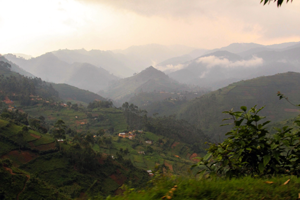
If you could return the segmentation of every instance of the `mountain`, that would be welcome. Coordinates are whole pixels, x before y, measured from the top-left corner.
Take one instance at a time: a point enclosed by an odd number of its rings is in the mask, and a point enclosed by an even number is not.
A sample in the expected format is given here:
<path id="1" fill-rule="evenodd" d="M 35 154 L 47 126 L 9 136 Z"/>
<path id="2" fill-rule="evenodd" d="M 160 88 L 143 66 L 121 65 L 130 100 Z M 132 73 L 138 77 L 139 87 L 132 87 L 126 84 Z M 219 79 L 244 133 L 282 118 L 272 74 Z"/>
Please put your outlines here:
<path id="1" fill-rule="evenodd" d="M 265 46 L 272 49 L 284 50 L 285 49 L 292 48 L 296 47 L 300 45 L 300 42 L 286 42 L 288 43 L 274 44 Z"/>
<path id="2" fill-rule="evenodd" d="M 205 54 L 210 54 L 219 51 L 227 51 L 234 54 L 239 54 L 243 52 L 248 51 L 252 49 L 258 48 L 262 48 L 266 46 L 254 43 L 233 43 L 229 45 L 224 47 L 209 50 L 201 49 L 197 50 L 194 52 L 190 52 L 190 55 L 194 55 L 196 57 L 194 58 L 199 57 Z M 198 54 L 201 53 L 200 55 Z"/>
<path id="3" fill-rule="evenodd" d="M 130 66 L 137 71 L 145 70 L 145 66 L 156 65 L 156 64 L 168 59 L 186 54 L 195 49 L 193 48 L 181 45 L 174 45 L 168 46 L 156 44 L 147 44 L 149 45 L 132 46 L 126 49 L 122 50 L 116 50 L 113 52 L 118 53 L 124 55 L 124 63 L 128 63 L 129 67 Z"/>
<path id="4" fill-rule="evenodd" d="M 202 96 L 191 101 L 182 106 L 177 114 L 179 118 L 184 119 L 199 127 L 208 135 L 213 137 L 217 140 L 224 138 L 224 134 L 228 131 L 230 127 L 219 127 L 223 124 L 222 119 L 230 117 L 221 113 L 232 108 L 236 111 L 240 110 L 241 105 L 250 108 L 256 105 L 259 108 L 265 105 L 265 108 L 261 111 L 261 115 L 266 116 L 267 120 L 271 120 L 273 122 L 278 122 L 285 119 L 297 116 L 300 110 L 293 106 L 286 101 L 282 100 L 280 101 L 276 95 L 278 91 L 279 91 L 288 97 L 290 101 L 299 104 L 300 93 L 297 92 L 300 86 L 300 73 L 290 72 L 286 73 L 283 73 L 270 76 L 264 76 L 250 80 L 242 81 L 231 84 L 228 86 Z"/>
<path id="5" fill-rule="evenodd" d="M 5 55 L 7 58 L 13 62 L 15 62 L 23 68 L 30 72 L 36 76 L 41 78 L 47 81 L 57 83 L 66 83 L 83 89 L 92 91 L 97 92 L 102 89 L 106 88 L 111 81 L 119 80 L 116 76 L 112 75 L 107 71 L 101 67 L 97 67 L 91 64 L 87 63 L 76 63 L 70 64 L 66 62 L 61 60 L 56 56 L 52 53 L 47 53 L 38 57 L 27 60 L 15 56 L 11 54 Z"/>
<path id="6" fill-rule="evenodd" d="M 0 57 L 0 75 L 4 75 L 0 77 L 1 88 L 2 92 L 1 97 L 5 97 L 7 96 L 16 100 L 21 99 L 24 105 L 38 103 L 34 101 L 30 102 L 30 95 L 38 95 L 42 98 L 47 99 L 51 98 L 56 100 L 60 98 L 67 101 L 73 100 L 80 101 L 85 103 L 89 103 L 95 100 L 100 100 L 105 101 L 105 99 L 99 95 L 86 90 L 83 90 L 67 84 L 60 84 L 50 83 L 46 82 L 39 78 L 35 77 L 27 77 L 13 71 L 10 66 L 17 66 L 13 63 L 7 61 L 4 57 Z M 15 93 L 19 93 L 19 96 L 15 96 Z"/>
<path id="7" fill-rule="evenodd" d="M 59 93 L 59 97 L 66 101 L 72 101 L 72 100 L 76 101 L 80 101 L 85 103 L 89 103 L 95 100 L 98 100 L 105 101 L 106 99 L 99 95 L 95 93 L 93 93 L 87 90 L 80 89 L 76 87 L 66 84 L 57 84 L 53 83 L 52 85 L 55 90 Z"/>
<path id="8" fill-rule="evenodd" d="M 244 58 L 248 59 L 253 56 L 255 56 L 263 59 L 264 61 L 269 62 L 275 61 L 280 62 L 299 62 L 300 60 L 299 55 L 300 51 L 300 47 L 296 47 L 292 48 L 289 48 L 283 51 L 276 51 L 272 50 L 267 51 L 263 51 L 256 53 L 253 54 L 246 57 Z"/>
<path id="9" fill-rule="evenodd" d="M 70 64 L 78 62 L 81 63 L 89 63 L 97 67 L 102 68 L 117 76 L 124 77 L 132 75 L 136 70 L 135 70 L 127 65 L 124 61 L 123 55 L 119 55 L 111 51 L 107 51 L 95 50 L 87 51 L 83 49 L 79 50 L 70 50 L 66 49 L 64 50 L 60 50 L 52 52 L 55 56 L 61 60 Z"/>
<path id="10" fill-rule="evenodd" d="M 18 65 L 23 69 L 33 74 L 38 77 L 42 78 L 44 80 L 53 82 L 57 83 L 61 83 L 65 81 L 67 78 L 68 74 L 70 74 L 71 70 L 69 64 L 57 58 L 54 54 L 50 53 L 46 53 L 38 57 L 27 60 L 22 58 L 17 57 L 11 54 L 5 55 L 6 58 L 14 63 Z"/>
<path id="11" fill-rule="evenodd" d="M 74 69 L 72 75 L 68 78 L 69 79 L 65 82 L 76 87 L 92 91 L 93 92 L 97 92 L 106 88 L 110 83 L 119 79 L 119 78 L 113 75 L 112 75 L 107 71 L 102 68 L 97 67 L 88 63 L 75 63 L 71 65 Z"/>
<path id="12" fill-rule="evenodd" d="M 235 79 L 235 77 L 244 78 L 239 76 L 235 76 L 240 72 L 245 70 L 241 68 L 244 63 L 242 62 L 242 58 L 236 54 L 231 53 L 227 51 L 219 51 L 212 53 L 201 56 L 191 61 L 182 64 L 186 67 L 169 74 L 170 77 L 182 83 L 198 85 L 204 87 L 209 87 L 215 89 L 218 83 L 228 79 L 229 80 Z"/>
<path id="13" fill-rule="evenodd" d="M 192 60 L 200 56 L 201 56 L 207 52 L 207 50 L 205 49 L 194 49 L 194 50 L 190 52 L 187 54 L 182 55 L 170 58 L 159 63 L 155 65 L 156 68 L 163 71 L 167 74 L 171 73 L 180 69 L 184 67 L 184 63 L 188 61 Z"/>
<path id="14" fill-rule="evenodd" d="M 171 92 L 188 89 L 188 87 L 177 82 L 169 78 L 167 75 L 151 66 L 139 73 L 131 77 L 127 78 L 117 81 L 111 85 L 106 89 L 102 95 L 112 99 L 121 101 L 125 102 L 132 96 L 136 93 L 143 92 L 149 92 L 158 91 Z"/>
<path id="15" fill-rule="evenodd" d="M 299 57 L 300 47 L 290 48 L 282 50 L 271 50 L 265 47 L 258 47 L 241 53 L 244 57 L 227 51 L 218 51 L 204 55 L 188 62 L 182 63 L 183 68 L 169 74 L 170 77 L 182 83 L 198 85 L 204 87 L 209 87 L 212 89 L 217 89 L 237 81 L 249 79 L 260 76 L 274 75 L 274 74 L 287 72 L 289 71 L 300 72 L 298 65 L 300 61 Z M 284 47 L 288 45 L 280 45 Z"/>
<path id="16" fill-rule="evenodd" d="M 253 43 L 233 43 L 229 45 L 218 49 L 211 50 L 212 52 L 219 51 L 228 51 L 235 54 L 238 54 L 245 51 L 255 48 L 263 47 L 264 46 L 259 44 Z"/>
<path id="17" fill-rule="evenodd" d="M 16 56 L 27 60 L 33 58 L 33 56 L 25 54 L 19 53 L 14 53 L 12 54 Z"/>
<path id="18" fill-rule="evenodd" d="M 11 68 L 10 69 L 15 72 L 28 77 L 33 77 L 35 76 L 30 73 L 24 70 L 14 63 L 10 61 L 7 59 L 6 58 L 6 57 L 0 55 L 0 61 L 2 61 L 10 64 Z"/>

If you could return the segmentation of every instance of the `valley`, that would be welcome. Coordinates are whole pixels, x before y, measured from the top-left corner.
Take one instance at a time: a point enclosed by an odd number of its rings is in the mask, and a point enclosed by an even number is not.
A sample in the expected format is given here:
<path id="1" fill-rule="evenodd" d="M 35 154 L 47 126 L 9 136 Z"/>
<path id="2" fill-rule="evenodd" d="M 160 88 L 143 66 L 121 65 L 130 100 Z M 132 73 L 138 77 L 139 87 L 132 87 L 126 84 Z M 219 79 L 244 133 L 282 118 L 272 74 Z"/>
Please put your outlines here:
<path id="1" fill-rule="evenodd" d="M 150 44 L 130 47 L 126 49 L 110 50 L 61 49 L 45 53 L 37 57 L 11 53 L 0 56 L 0 199 L 125 199 L 138 199 L 145 193 L 145 199 L 199 198 L 204 194 L 215 200 L 214 191 L 220 198 L 227 195 L 237 199 L 236 194 L 240 192 L 243 198 L 253 197 L 248 192 L 242 193 L 248 182 L 257 192 L 256 198 L 261 198 L 258 186 L 263 179 L 273 178 L 276 186 L 288 175 L 297 188 L 300 171 L 299 166 L 299 95 L 300 81 L 299 56 L 300 49 L 299 42 L 288 42 L 280 44 L 264 45 L 253 43 L 235 43 L 216 49 L 193 48 L 188 46 Z M 271 198 L 271 189 L 267 186 L 261 186 L 266 192 L 262 194 Z M 295 197 L 283 191 L 279 196 L 283 198 Z M 224 188 L 228 188 L 228 193 L 224 194 Z M 201 185 L 201 190 L 194 189 Z M 191 182 L 191 190 L 187 189 Z"/>

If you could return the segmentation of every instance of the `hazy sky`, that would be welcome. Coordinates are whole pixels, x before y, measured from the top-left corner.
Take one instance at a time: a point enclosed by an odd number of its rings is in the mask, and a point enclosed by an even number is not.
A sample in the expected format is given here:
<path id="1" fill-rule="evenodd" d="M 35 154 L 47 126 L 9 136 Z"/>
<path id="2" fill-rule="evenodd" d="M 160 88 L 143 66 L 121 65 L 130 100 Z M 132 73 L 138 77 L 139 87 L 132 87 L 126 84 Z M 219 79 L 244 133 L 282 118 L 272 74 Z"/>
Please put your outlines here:
<path id="1" fill-rule="evenodd" d="M 259 0 L 25 0 L 0 0 L 0 53 L 22 53 L 35 56 L 58 49 L 77 49 L 84 48 L 88 50 L 92 49 L 109 50 L 126 48 L 133 45 L 140 45 L 152 43 L 156 43 L 165 45 L 180 44 L 198 48 L 205 48 L 210 49 L 224 46 L 236 42 L 253 42 L 263 44 L 269 44 L 293 41 L 300 41 L 300 1 L 296 0 L 292 3 L 284 4 L 281 8 L 277 8 L 275 2 L 265 6 L 261 5 Z"/>

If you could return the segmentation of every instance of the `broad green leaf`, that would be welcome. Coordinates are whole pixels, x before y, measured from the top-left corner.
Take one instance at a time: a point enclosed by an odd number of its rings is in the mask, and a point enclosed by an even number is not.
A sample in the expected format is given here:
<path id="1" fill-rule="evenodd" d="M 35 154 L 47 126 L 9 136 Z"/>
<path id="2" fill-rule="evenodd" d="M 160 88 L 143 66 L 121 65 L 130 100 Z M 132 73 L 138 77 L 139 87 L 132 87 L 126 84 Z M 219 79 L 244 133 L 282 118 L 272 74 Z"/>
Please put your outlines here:
<path id="1" fill-rule="evenodd" d="M 265 168 L 263 163 L 260 163 L 258 167 L 261 174 L 262 172 L 263 174 L 263 172 Z"/>
<path id="2" fill-rule="evenodd" d="M 271 145 L 271 149 L 274 149 L 278 147 L 279 146 L 273 143 Z"/>
<path id="3" fill-rule="evenodd" d="M 203 159 L 204 160 L 206 161 L 207 160 L 212 156 L 212 153 L 209 153 L 205 155 Z"/>
<path id="4" fill-rule="evenodd" d="M 269 162 L 271 160 L 271 156 L 269 155 L 265 155 L 263 158 L 263 163 L 265 167 Z"/>
<path id="5" fill-rule="evenodd" d="M 247 107 L 245 106 L 241 106 L 241 110 L 246 111 L 247 109 Z"/>

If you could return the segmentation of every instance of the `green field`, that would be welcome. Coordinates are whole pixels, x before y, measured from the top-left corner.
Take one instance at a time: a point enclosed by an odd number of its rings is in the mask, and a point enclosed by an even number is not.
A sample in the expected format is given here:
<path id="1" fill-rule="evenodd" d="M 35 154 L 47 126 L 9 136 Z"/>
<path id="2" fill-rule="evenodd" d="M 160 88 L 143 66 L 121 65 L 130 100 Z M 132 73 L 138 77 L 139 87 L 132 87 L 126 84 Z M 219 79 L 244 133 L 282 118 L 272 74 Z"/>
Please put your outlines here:
<path id="1" fill-rule="evenodd" d="M 148 187 L 143 190 L 141 190 L 130 192 L 129 189 L 125 192 L 125 196 L 118 196 L 111 198 L 114 200 L 124 199 L 131 200 L 170 199 L 180 200 L 185 199 L 193 200 L 200 199 L 236 200 L 253 199 L 257 200 L 266 199 L 278 200 L 289 199 L 298 199 L 300 179 L 294 176 L 290 177 L 275 177 L 267 179 L 268 178 L 253 178 L 249 177 L 227 180 L 229 179 L 214 178 L 204 179 L 176 177 L 157 177 Z M 289 183 L 283 186 L 283 184 L 290 179 Z"/>

